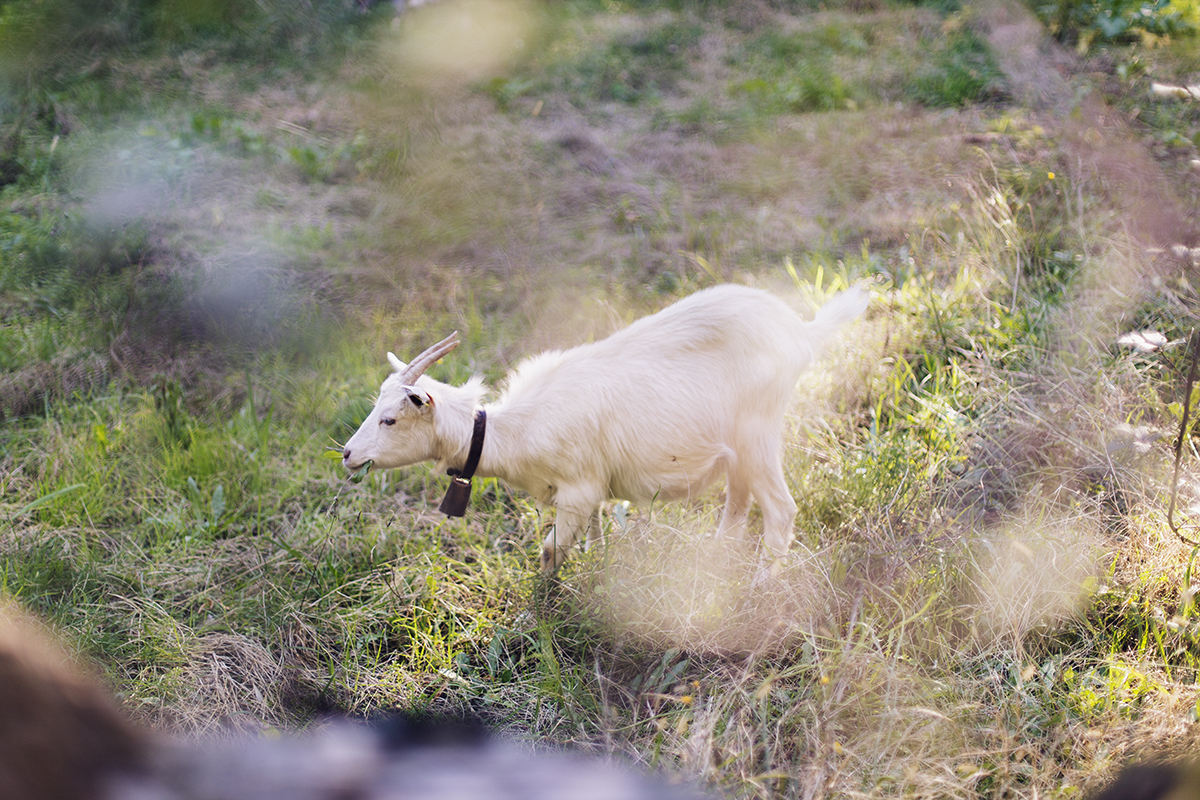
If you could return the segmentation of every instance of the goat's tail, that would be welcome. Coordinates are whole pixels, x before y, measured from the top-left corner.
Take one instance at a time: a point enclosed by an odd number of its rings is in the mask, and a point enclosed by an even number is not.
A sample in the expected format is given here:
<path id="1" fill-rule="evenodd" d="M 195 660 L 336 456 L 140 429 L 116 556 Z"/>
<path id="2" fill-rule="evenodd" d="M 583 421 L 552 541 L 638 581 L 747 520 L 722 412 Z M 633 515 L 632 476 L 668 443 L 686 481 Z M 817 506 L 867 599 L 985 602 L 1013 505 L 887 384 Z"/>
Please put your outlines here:
<path id="1" fill-rule="evenodd" d="M 864 312 L 869 302 L 869 292 L 864 283 L 858 283 L 835 296 L 822 306 L 811 321 L 796 320 L 794 347 L 795 364 L 798 370 L 803 370 L 812 364 L 835 337 L 840 329 L 851 322 Z"/>
<path id="2" fill-rule="evenodd" d="M 854 320 L 864 312 L 869 302 L 869 294 L 863 283 L 858 283 L 837 295 L 820 308 L 810 325 L 819 333 L 828 335 Z"/>

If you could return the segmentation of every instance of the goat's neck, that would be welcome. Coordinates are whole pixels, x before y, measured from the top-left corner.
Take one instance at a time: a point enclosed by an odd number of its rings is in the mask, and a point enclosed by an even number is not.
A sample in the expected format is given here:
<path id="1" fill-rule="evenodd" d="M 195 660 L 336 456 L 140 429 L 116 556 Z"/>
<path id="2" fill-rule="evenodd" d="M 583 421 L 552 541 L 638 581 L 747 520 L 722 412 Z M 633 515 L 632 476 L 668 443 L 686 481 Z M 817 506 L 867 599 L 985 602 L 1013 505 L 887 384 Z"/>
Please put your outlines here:
<path id="1" fill-rule="evenodd" d="M 437 399 L 438 408 L 437 467 L 441 471 L 448 468 L 461 469 L 467 460 L 473 432 L 475 411 L 482 406 L 488 414 L 481 457 L 475 472 L 476 477 L 495 477 L 511 482 L 522 461 L 527 426 L 521 413 L 502 404 L 480 405 L 486 388 L 479 384 L 473 386 L 449 387 L 449 392 L 443 391 Z"/>
<path id="2" fill-rule="evenodd" d="M 468 457 L 474 424 L 474 414 L 486 389 L 481 382 L 474 380 L 469 384 L 456 387 L 441 383 L 429 388 L 435 410 L 435 440 L 433 452 L 429 455 L 436 461 L 436 469 L 443 470 L 448 468 L 461 469 Z"/>
<path id="3" fill-rule="evenodd" d="M 507 415 L 501 410 L 495 410 L 491 407 L 484 407 L 487 413 L 486 425 L 481 456 L 474 474 L 478 477 L 496 477 L 509 480 L 514 453 L 520 442 L 519 432 L 514 430 Z M 453 424 L 439 438 L 438 469 L 461 469 L 467 460 L 473 433 L 476 405 L 469 408 L 459 408 L 455 410 Z"/>
<path id="4" fill-rule="evenodd" d="M 524 425 L 515 424 L 511 414 L 499 407 L 491 405 L 485 408 L 487 415 L 487 426 L 480 461 L 475 474 L 482 477 L 495 477 L 511 482 L 514 468 L 519 460 L 524 432 Z"/>

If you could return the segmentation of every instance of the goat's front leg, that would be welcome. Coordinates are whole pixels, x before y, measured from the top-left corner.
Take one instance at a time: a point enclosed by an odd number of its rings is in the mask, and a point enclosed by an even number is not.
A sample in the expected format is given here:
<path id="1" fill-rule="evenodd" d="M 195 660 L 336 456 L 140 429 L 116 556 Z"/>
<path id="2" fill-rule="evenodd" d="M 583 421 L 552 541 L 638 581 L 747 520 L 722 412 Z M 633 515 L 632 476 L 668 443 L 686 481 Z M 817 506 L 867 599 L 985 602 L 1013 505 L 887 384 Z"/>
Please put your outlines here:
<path id="1" fill-rule="evenodd" d="M 540 560 L 542 569 L 549 571 L 556 570 L 565 560 L 570 547 L 582 537 L 589 546 L 597 535 L 592 528 L 597 525 L 598 520 L 597 507 L 572 504 L 565 504 L 560 501 L 557 510 L 556 522 L 544 541 Z"/>
<path id="2" fill-rule="evenodd" d="M 590 552 L 593 545 L 600 539 L 601 535 L 600 508 L 596 507 L 589 516 L 584 547 L 585 552 Z"/>

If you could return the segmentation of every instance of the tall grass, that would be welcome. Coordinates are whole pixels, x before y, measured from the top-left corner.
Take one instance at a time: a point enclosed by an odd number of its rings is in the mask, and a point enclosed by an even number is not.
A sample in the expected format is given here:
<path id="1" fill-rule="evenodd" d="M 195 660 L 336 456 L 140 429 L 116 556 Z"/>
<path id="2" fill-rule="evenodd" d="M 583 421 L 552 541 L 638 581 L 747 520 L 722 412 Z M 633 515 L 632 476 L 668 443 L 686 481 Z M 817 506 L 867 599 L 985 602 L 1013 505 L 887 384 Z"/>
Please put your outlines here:
<path id="1" fill-rule="evenodd" d="M 1176 335 L 1191 324 L 1190 271 L 1160 265 L 1160 282 L 1126 280 L 1121 318 L 1096 318 L 1096 287 L 1133 247 L 1104 228 L 1105 186 L 1071 171 L 1060 141 L 1015 109 L 959 108 L 983 98 L 1006 103 L 981 43 L 957 18 L 918 4 L 881 4 L 871 16 L 791 4 L 686 4 L 654 9 L 576 4 L 536 27 L 524 56 L 505 51 L 489 73 L 436 82 L 397 54 L 417 19 L 385 24 L 333 70 L 232 88 L 223 79 L 179 78 L 183 97 L 220 98 L 199 109 L 166 95 L 87 124 L 87 136 L 52 127 L 96 109 L 87 98 L 122 75 L 185 73 L 192 57 L 172 32 L 129 28 L 111 75 L 78 80 L 39 125 L 21 124 L 23 177 L 4 188 L 0 251 L 0 585 L 54 623 L 107 673 L 126 709 L 153 725 L 202 733 L 306 724 L 319 715 L 429 706 L 471 712 L 510 734 L 611 754 L 751 797 L 1072 795 L 1195 714 L 1196 636 L 1191 557 L 1164 529 L 1162 491 L 1181 351 L 1138 355 L 1110 345 L 1114 331 L 1150 324 Z M 552 577 L 537 572 L 537 546 L 554 514 L 494 480 L 481 482 L 465 520 L 434 512 L 445 481 L 424 467 L 370 474 L 360 486 L 345 482 L 337 449 L 368 412 L 391 349 L 403 356 L 457 328 L 465 343 L 431 371 L 452 382 L 480 372 L 495 382 L 526 353 L 591 340 L 690 291 L 727 279 L 763 285 L 813 307 L 849 281 L 871 280 L 872 310 L 802 383 L 788 417 L 786 471 L 799 508 L 794 549 L 774 580 L 757 584 L 757 543 L 713 541 L 721 489 L 681 505 L 604 508 L 605 541 Z M 228 3 L 174 24 L 224 27 L 230 59 L 257 41 Z M 955 156 L 943 120 L 969 128 L 987 155 Z M 944 157 L 958 172 L 930 177 L 904 164 L 914 151 Z M 262 3 L 246 11 L 281 42 L 295 39 Z M 74 193 L 108 202 L 101 215 Z"/>

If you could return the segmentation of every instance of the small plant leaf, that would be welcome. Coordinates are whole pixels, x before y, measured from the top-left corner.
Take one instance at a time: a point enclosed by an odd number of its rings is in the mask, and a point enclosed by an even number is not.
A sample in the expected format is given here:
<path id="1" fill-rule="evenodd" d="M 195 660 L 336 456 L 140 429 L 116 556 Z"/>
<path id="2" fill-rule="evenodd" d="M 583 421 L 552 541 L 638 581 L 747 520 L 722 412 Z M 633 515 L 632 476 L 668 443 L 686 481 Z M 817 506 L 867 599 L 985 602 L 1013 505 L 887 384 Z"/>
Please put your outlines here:
<path id="1" fill-rule="evenodd" d="M 223 484 L 218 484 L 214 489 L 211 501 L 211 507 L 212 521 L 215 523 L 220 519 L 224 512 L 226 507 L 223 488 Z"/>
<path id="2" fill-rule="evenodd" d="M 373 460 L 368 460 L 363 466 L 358 469 L 355 473 L 350 476 L 349 481 L 356 484 L 361 482 L 366 476 L 373 464 Z"/>

